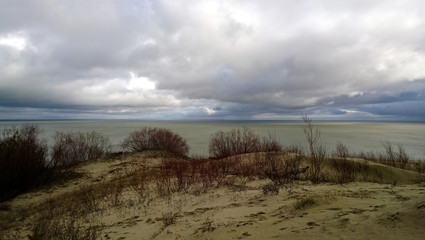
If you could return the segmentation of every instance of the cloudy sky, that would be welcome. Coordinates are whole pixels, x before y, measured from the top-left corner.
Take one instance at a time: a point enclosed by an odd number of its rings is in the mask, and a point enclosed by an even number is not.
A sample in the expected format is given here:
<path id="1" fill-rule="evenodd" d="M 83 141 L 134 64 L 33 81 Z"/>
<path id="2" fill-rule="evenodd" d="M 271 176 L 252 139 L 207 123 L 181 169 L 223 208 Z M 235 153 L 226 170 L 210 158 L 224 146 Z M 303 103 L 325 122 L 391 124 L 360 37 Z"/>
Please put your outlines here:
<path id="1" fill-rule="evenodd" d="M 304 113 L 317 119 L 352 120 L 404 120 L 425 121 L 425 0 L 396 1 L 330 0 L 316 1 L 262 0 L 216 1 L 188 0 L 114 1 L 110 0 L 72 1 L 40 0 L 0 0 L 0 119 L 45 119 L 49 118 L 114 119 L 298 119 Z"/>

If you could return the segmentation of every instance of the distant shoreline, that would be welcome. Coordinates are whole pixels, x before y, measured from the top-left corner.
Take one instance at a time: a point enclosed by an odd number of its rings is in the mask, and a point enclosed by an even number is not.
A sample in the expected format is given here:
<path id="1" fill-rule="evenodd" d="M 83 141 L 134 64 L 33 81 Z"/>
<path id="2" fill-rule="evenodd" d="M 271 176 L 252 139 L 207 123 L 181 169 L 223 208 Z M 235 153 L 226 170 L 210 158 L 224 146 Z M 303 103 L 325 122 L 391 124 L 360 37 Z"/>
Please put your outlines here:
<path id="1" fill-rule="evenodd" d="M 135 122 L 139 121 L 146 122 L 269 122 L 302 123 L 303 121 L 302 119 L 298 120 L 256 120 L 250 119 L 246 120 L 240 119 L 236 120 L 232 119 L 206 119 L 190 120 L 192 119 L 185 120 L 157 119 L 159 120 L 151 119 L 0 119 L 0 122 L 29 122 L 38 121 L 42 122 L 61 121 L 87 121 L 85 122 L 94 121 L 112 121 Z M 403 120 L 404 121 L 398 120 L 316 120 L 315 118 L 314 122 L 327 123 L 325 122 L 336 123 L 341 122 L 354 123 L 358 122 L 365 123 L 414 123 L 425 124 L 425 122 L 412 120 L 413 121 Z"/>

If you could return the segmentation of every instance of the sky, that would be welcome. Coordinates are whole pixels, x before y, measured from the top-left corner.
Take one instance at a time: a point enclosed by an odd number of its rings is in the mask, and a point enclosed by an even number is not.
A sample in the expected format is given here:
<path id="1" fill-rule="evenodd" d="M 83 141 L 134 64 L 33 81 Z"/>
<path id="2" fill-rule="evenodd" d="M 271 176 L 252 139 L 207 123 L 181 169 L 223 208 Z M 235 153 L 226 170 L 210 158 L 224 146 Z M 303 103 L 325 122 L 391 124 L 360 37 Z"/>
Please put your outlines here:
<path id="1" fill-rule="evenodd" d="M 76 0 L 72 1 L 40 0 L 0 0 L 0 119 L 151 119 L 174 120 L 230 119 L 256 120 L 299 120 L 304 113 L 318 120 L 360 120 L 425 121 L 425 1 L 421 0 L 345 0 L 312 0 L 308 1 L 270 0 L 213 1 L 209 0 L 119 0 Z"/>

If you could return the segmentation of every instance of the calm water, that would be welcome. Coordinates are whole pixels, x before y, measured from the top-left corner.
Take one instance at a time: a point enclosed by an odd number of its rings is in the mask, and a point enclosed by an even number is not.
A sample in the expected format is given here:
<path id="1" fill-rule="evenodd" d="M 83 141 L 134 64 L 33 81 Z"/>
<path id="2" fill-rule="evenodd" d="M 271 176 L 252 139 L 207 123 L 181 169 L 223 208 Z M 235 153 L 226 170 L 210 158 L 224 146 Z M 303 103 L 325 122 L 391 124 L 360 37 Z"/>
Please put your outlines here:
<path id="1" fill-rule="evenodd" d="M 190 147 L 190 154 L 199 154 L 208 156 L 208 148 L 209 140 L 212 134 L 219 130 L 226 131 L 235 128 L 246 126 L 250 128 L 256 133 L 260 135 L 266 135 L 271 131 L 283 145 L 300 144 L 305 145 L 305 141 L 302 122 L 266 121 L 143 121 L 109 120 L 107 121 L 27 121 L 23 122 L 19 121 L 0 121 L 0 129 L 6 128 L 14 125 L 18 126 L 22 124 L 37 124 L 43 131 L 43 137 L 51 144 L 54 133 L 58 131 L 69 132 L 81 132 L 94 131 L 99 132 L 109 137 L 114 146 L 116 151 L 121 150 L 119 146 L 122 141 L 127 137 L 130 132 L 137 130 L 143 127 L 158 127 L 167 128 L 181 135 L 188 143 Z M 334 149 L 336 144 L 340 142 L 344 144 L 348 147 L 350 152 L 370 151 L 383 152 L 382 142 L 387 140 L 395 144 L 402 144 L 409 155 L 411 159 L 425 159 L 425 123 L 353 122 L 314 122 L 313 124 L 321 130 L 323 142 L 327 145 L 330 150 Z"/>

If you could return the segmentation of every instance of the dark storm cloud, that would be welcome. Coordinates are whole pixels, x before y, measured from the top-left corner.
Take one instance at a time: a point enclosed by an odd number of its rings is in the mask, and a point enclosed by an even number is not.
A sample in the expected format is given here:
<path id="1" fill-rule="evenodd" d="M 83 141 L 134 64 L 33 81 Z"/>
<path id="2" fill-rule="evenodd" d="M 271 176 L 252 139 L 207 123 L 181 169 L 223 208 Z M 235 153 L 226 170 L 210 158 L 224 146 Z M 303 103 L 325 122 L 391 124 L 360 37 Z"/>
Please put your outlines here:
<path id="1" fill-rule="evenodd" d="M 231 1 L 29 1 L 20 0 L 0 2 L 0 94 L 1 118 L 24 116 L 32 109 L 59 117 L 72 115 L 84 117 L 169 118 L 291 118 L 307 112 L 323 118 L 375 118 L 393 116 L 400 119 L 425 119 L 423 112 L 413 110 L 424 102 L 425 52 L 425 18 L 421 11 L 425 6 L 422 1 L 298 1 Z"/>

